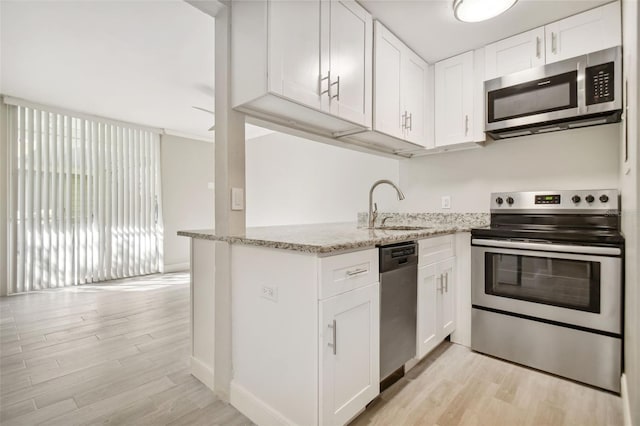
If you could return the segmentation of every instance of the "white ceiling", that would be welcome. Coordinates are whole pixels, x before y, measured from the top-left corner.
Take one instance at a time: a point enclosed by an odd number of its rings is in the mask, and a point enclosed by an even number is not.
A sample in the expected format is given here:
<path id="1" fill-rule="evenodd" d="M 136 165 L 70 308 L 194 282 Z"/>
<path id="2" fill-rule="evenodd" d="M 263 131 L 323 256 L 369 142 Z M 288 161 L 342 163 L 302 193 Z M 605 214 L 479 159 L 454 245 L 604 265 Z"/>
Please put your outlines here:
<path id="1" fill-rule="evenodd" d="M 214 19 L 181 0 L 143 1 L 138 0 L 114 1 L 19 1 L 0 0 L 0 93 L 73 110 L 165 129 L 212 140 L 212 133 L 207 131 L 214 118 L 210 115 L 191 106 L 214 110 Z M 504 15 L 484 23 L 466 24 L 455 21 L 451 10 L 452 0 L 361 0 L 362 4 L 427 61 L 433 62 L 602 4 L 608 0 L 521 0 Z M 247 138 L 258 136 L 261 129 L 249 125 Z"/>

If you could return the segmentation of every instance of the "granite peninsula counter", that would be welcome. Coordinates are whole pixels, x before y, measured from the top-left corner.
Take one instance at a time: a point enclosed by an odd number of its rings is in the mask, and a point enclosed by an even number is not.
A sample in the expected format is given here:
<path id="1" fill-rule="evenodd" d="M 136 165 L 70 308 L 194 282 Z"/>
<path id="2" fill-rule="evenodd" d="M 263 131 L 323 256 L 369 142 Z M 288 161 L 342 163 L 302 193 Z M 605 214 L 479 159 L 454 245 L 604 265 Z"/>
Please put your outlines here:
<path id="1" fill-rule="evenodd" d="M 482 213 L 453 213 L 449 214 L 431 213 L 409 214 L 388 213 L 379 215 L 380 220 L 389 217 L 385 224 L 395 226 L 422 226 L 426 229 L 406 230 L 366 229 L 366 215 L 359 215 L 358 222 L 258 227 L 248 227 L 244 235 L 232 236 L 219 236 L 212 230 L 179 231 L 177 235 L 199 239 L 230 242 L 229 243 L 290 250 L 325 255 L 340 252 L 362 249 L 399 242 L 458 232 L 466 232 L 473 228 L 489 225 L 489 215 Z"/>

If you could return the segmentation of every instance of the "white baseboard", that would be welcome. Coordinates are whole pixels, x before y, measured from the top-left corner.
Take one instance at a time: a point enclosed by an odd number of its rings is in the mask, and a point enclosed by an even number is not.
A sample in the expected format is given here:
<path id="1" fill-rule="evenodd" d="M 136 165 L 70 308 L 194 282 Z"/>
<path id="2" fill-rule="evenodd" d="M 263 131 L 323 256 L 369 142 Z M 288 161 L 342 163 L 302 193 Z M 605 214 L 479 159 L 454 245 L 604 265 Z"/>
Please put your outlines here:
<path id="1" fill-rule="evenodd" d="M 621 394 L 623 409 L 623 426 L 633 426 L 632 424 L 629 398 L 627 381 L 626 374 L 622 374 L 621 379 Z"/>
<path id="2" fill-rule="evenodd" d="M 191 356 L 191 374 L 207 386 L 210 390 L 214 391 L 214 371 L 208 366 L 197 359 Z"/>
<path id="3" fill-rule="evenodd" d="M 190 263 L 188 262 L 182 262 L 184 263 L 164 264 L 163 273 L 180 272 L 184 271 L 188 271 L 190 268 Z"/>
<path id="4" fill-rule="evenodd" d="M 295 423 L 286 418 L 286 417 L 266 404 L 246 389 L 232 380 L 230 390 L 230 403 L 243 414 L 256 424 L 260 426 L 270 426 L 295 425 Z"/>

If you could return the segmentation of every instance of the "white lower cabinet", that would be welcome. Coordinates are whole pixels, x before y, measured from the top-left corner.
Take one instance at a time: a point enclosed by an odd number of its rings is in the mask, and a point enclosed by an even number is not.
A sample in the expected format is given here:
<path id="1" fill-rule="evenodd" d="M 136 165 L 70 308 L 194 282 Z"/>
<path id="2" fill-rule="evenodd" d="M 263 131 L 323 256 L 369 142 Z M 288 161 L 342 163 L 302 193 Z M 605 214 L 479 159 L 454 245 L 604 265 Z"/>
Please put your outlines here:
<path id="1" fill-rule="evenodd" d="M 371 285 L 320 301 L 320 331 L 320 425 L 341 425 L 346 423 L 365 407 L 379 392 L 379 283 Z"/>
<path id="2" fill-rule="evenodd" d="M 232 244 L 232 307 L 233 377 L 231 382 L 230 403 L 257 425 L 278 424 L 301 425 L 345 425 L 379 394 L 379 299 L 378 248 L 324 257 L 292 251 Z"/>
<path id="3" fill-rule="evenodd" d="M 443 260 L 427 264 L 419 265 L 418 274 L 417 331 L 417 358 L 421 359 L 437 346 L 456 329 L 456 292 L 455 257 L 451 256 Z M 438 247 L 432 243 L 440 239 L 443 244 L 452 241 L 451 236 L 422 240 L 428 242 L 434 249 Z M 425 250 L 421 248 L 421 259 Z"/>

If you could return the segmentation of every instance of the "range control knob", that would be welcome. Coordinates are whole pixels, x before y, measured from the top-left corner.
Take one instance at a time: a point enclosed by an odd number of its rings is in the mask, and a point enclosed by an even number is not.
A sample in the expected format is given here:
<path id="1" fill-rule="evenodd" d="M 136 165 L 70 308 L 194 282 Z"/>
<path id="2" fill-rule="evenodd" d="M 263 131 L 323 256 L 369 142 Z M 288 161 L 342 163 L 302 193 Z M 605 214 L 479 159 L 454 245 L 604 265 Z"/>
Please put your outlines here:
<path id="1" fill-rule="evenodd" d="M 595 199 L 592 195 L 587 195 L 585 198 L 585 199 L 588 203 L 592 203 Z"/>
<path id="2" fill-rule="evenodd" d="M 514 199 L 512 197 L 508 197 L 507 196 L 506 201 L 509 205 L 512 205 L 514 203 Z"/>
<path id="3" fill-rule="evenodd" d="M 600 196 L 599 199 L 602 203 L 605 203 L 609 201 L 609 197 L 606 195 L 604 194 Z"/>
<path id="4" fill-rule="evenodd" d="M 496 200 L 495 200 L 498 205 L 502 205 L 504 201 L 503 202 L 503 198 L 499 197 L 497 197 Z"/>
<path id="5" fill-rule="evenodd" d="M 573 203 L 579 203 L 581 201 L 581 197 L 577 195 L 574 195 L 571 199 Z"/>

